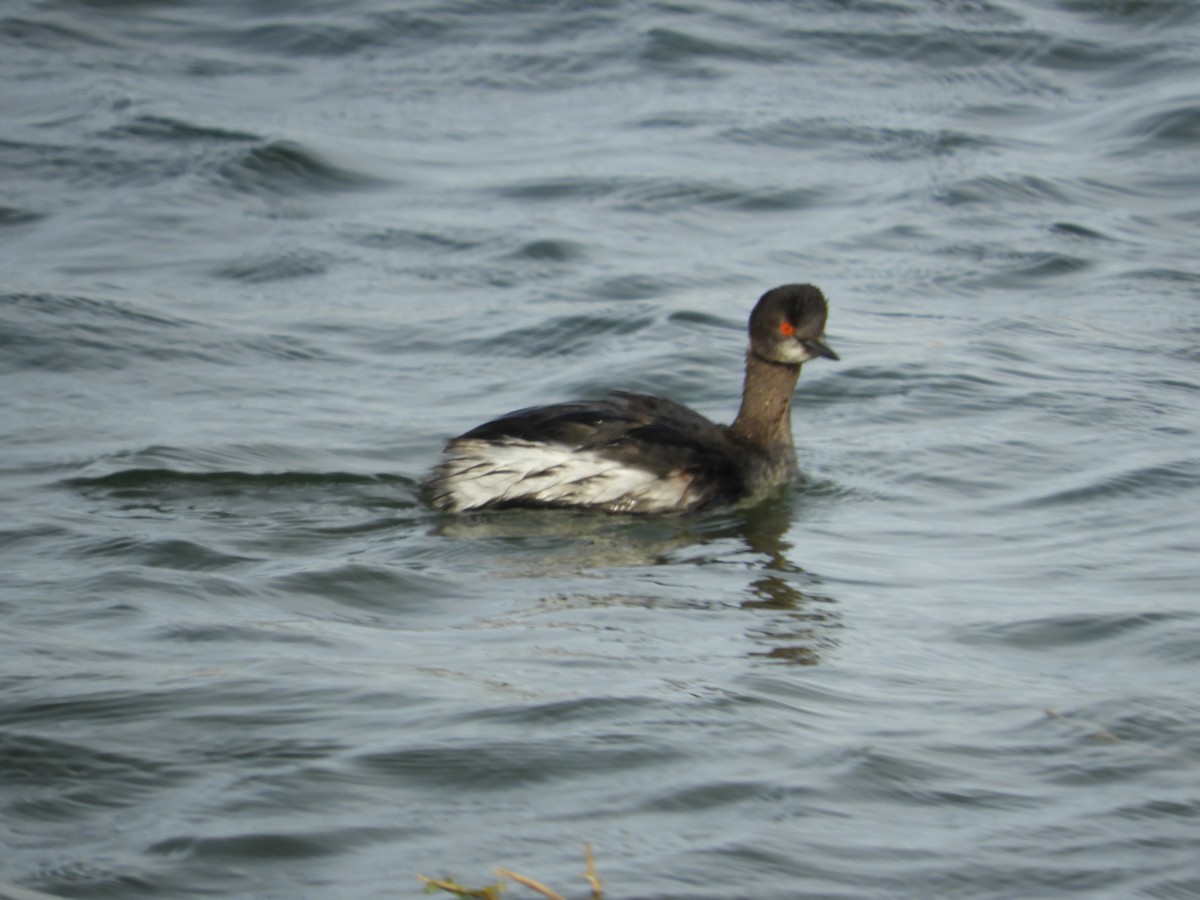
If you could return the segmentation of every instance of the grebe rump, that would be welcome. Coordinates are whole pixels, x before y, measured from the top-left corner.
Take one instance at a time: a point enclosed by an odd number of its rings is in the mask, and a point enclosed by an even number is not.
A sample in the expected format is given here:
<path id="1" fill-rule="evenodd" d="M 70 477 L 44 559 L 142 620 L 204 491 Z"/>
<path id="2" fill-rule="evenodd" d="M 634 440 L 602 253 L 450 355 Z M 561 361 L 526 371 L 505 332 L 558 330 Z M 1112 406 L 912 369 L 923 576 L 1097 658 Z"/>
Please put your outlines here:
<path id="1" fill-rule="evenodd" d="M 731 426 L 719 426 L 679 403 L 657 397 L 619 391 L 602 400 L 571 402 L 519 410 L 477 427 L 447 442 L 444 458 L 425 480 L 431 505 L 448 512 L 521 507 L 533 508 L 578 507 L 612 512 L 651 513 L 690 511 L 714 504 L 733 503 L 795 478 L 797 471 L 791 425 L 791 398 L 803 363 L 820 356 L 836 361 L 839 357 L 822 342 L 827 316 L 826 299 L 816 286 L 792 284 L 770 290 L 761 297 L 749 318 L 749 345 L 741 407 Z"/>

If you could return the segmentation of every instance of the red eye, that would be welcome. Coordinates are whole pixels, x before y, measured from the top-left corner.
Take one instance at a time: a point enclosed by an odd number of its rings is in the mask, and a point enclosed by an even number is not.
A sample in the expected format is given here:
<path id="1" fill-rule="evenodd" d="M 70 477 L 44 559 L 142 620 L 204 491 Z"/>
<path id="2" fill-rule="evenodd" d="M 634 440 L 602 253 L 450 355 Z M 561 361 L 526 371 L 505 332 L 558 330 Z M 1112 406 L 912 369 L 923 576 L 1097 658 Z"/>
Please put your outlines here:
<path id="1" fill-rule="evenodd" d="M 795 331 L 795 327 L 790 322 L 784 321 L 779 325 L 779 330 L 782 335 L 789 337 L 793 335 Z"/>

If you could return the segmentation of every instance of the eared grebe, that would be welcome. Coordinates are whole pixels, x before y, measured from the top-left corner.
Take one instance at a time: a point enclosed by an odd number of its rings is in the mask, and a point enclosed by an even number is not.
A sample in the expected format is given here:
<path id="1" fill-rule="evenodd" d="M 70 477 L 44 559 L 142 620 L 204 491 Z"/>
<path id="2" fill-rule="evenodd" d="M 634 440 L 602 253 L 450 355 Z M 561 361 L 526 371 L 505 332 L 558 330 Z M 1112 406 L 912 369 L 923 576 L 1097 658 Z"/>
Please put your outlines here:
<path id="1" fill-rule="evenodd" d="M 820 356 L 836 361 L 839 357 L 822 342 L 828 309 L 822 292 L 813 285 L 784 285 L 764 293 L 751 314 L 742 406 L 731 426 L 719 426 L 679 403 L 647 395 L 616 391 L 605 400 L 571 402 L 519 410 L 477 427 L 447 443 L 444 458 L 425 481 L 431 505 L 450 512 L 507 508 L 582 508 L 625 513 L 654 513 L 695 510 L 709 505 L 736 502 L 797 477 L 797 470 L 791 426 L 791 398 L 803 363 Z"/>

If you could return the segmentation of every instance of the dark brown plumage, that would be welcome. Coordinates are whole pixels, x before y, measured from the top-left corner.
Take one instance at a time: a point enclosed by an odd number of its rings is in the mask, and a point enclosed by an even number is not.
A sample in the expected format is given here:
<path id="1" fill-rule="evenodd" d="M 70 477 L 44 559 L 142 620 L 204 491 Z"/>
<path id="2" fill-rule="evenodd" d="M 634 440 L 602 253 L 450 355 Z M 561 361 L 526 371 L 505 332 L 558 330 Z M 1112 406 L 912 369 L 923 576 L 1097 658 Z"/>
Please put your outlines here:
<path id="1" fill-rule="evenodd" d="M 448 511 L 526 507 L 583 507 L 615 512 L 688 511 L 715 504 L 736 502 L 797 475 L 790 419 L 791 397 L 803 362 L 817 357 L 838 358 L 822 341 L 827 313 L 825 298 L 815 286 L 786 285 L 763 294 L 749 319 L 750 343 L 741 409 L 731 426 L 718 425 L 677 402 L 641 394 L 615 392 L 603 400 L 569 402 L 515 411 L 479 426 L 448 442 L 444 459 L 425 482 L 432 506 Z"/>

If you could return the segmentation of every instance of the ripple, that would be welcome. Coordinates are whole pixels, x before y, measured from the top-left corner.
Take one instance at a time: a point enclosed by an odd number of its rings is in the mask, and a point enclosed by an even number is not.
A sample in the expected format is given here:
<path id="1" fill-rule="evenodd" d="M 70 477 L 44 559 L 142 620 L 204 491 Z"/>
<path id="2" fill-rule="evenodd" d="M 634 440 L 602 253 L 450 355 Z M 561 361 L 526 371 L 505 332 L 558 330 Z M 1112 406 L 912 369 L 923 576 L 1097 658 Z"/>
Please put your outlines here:
<path id="1" fill-rule="evenodd" d="M 170 716 L 207 695 L 208 687 L 169 689 L 143 687 L 138 690 L 102 689 L 77 684 L 71 696 L 65 697 L 43 694 L 27 702 L 9 702 L 0 708 L 0 723 L 26 728 L 57 723 L 113 723 L 128 718 L 136 719 L 145 716 Z M 141 770 L 150 767 L 148 762 L 131 763 Z"/>
<path id="2" fill-rule="evenodd" d="M 313 361 L 331 358 L 303 340 L 290 335 L 244 335 L 219 331 L 183 318 L 147 311 L 132 304 L 91 297 L 49 294 L 0 294 L 0 367 L 9 366 L 18 371 L 37 370 L 59 372 L 127 369 L 154 363 L 204 362 L 222 364 L 257 357 L 296 361 Z"/>
<path id="3" fill-rule="evenodd" d="M 27 822 L 74 821 L 88 813 L 126 809 L 139 803 L 178 775 L 179 770 L 148 757 L 100 751 L 93 747 L 15 732 L 0 733 L 0 772 L 14 802 L 6 803 L 6 817 Z"/>
<path id="4" fill-rule="evenodd" d="M 1122 280 L 1138 284 L 1145 280 L 1158 281 L 1174 284 L 1193 286 L 1200 285 L 1200 271 L 1194 271 L 1166 268 L 1148 268 L 1144 269 L 1137 269 L 1119 273 L 1116 277 Z"/>
<path id="5" fill-rule="evenodd" d="M 726 38 L 707 37 L 680 29 L 660 27 L 651 29 L 645 34 L 642 55 L 643 61 L 655 66 L 666 66 L 671 67 L 697 60 L 731 60 L 755 62 L 768 61 L 781 58 L 780 51 L 768 51 L 761 45 L 747 41 L 738 43 Z"/>
<path id="6" fill-rule="evenodd" d="M 1065 278 L 1093 268 L 1097 265 L 1091 260 L 1070 254 L 1038 251 L 1029 253 L 1008 253 L 1003 256 L 1004 267 L 980 277 L 967 276 L 960 279 L 960 285 L 975 288 L 989 287 L 1014 289 L 1036 285 L 1048 280 Z"/>
<path id="7" fill-rule="evenodd" d="M 809 186 L 792 188 L 739 186 L 697 181 L 657 180 L 629 187 L 619 208 L 655 214 L 694 207 L 719 207 L 734 211 L 754 213 L 792 212 L 817 206 L 830 196 L 829 188 Z"/>
<path id="8" fill-rule="evenodd" d="M 1098 23 L 1113 27 L 1126 26 L 1146 27 L 1154 25 L 1165 27 L 1182 26 L 1196 21 L 1200 16 L 1200 10 L 1189 0 L 1156 0 L 1152 2 L 1132 2 L 1112 3 L 1105 0 L 1061 0 L 1059 5 L 1070 12 L 1087 17 Z"/>
<path id="9" fill-rule="evenodd" d="M 850 120 L 816 118 L 812 119 L 785 119 L 768 125 L 730 129 L 721 134 L 724 139 L 753 146 L 774 146 L 783 148 L 824 150 L 830 154 L 847 155 L 856 158 L 895 161 L 948 157 L 967 151 L 979 151 L 1000 146 L 1000 142 L 993 138 L 951 129 L 930 130 L 862 125 Z"/>
<path id="10" fill-rule="evenodd" d="M 691 208 L 720 207 L 728 210 L 752 213 L 788 212 L 807 209 L 824 202 L 831 194 L 828 188 L 808 185 L 801 187 L 753 187 L 731 184 L 663 178 L 627 178 L 621 179 L 574 178 L 530 181 L 494 188 L 495 193 L 510 199 L 545 201 L 611 198 L 616 209 L 656 214 Z"/>
<path id="11" fill-rule="evenodd" d="M 216 144 L 256 142 L 262 139 L 253 133 L 210 126 L 199 125 L 180 119 L 161 116 L 141 115 L 124 124 L 117 127 L 107 133 L 111 136 L 136 138 L 172 142 Z"/>
<path id="12" fill-rule="evenodd" d="M 548 90 L 560 91 L 572 85 L 588 85 L 614 63 L 624 59 L 624 48 L 616 44 L 594 48 L 582 48 L 572 53 L 563 53 L 557 49 L 547 52 L 495 53 L 490 60 L 497 70 L 472 74 L 470 84 L 510 91 L 517 89 L 529 91 Z"/>
<path id="13" fill-rule="evenodd" d="M 1084 483 L 1056 489 L 1010 504 L 1012 509 L 1034 509 L 1061 506 L 1075 507 L 1090 501 L 1170 496 L 1193 486 L 1200 475 L 1200 459 L 1181 459 L 1175 461 L 1123 468 L 1103 475 L 1092 473 L 1079 473 L 1073 476 L 1074 480 L 1084 479 Z"/>
<path id="14" fill-rule="evenodd" d="M 212 273 L 218 277 L 234 280 L 249 284 L 262 284 L 282 280 L 315 276 L 326 274 L 337 259 L 334 255 L 326 252 L 311 250 L 292 249 L 282 253 L 270 254 L 246 258 L 215 268 Z"/>
<path id="15" fill-rule="evenodd" d="M 0 40 L 11 41 L 24 48 L 56 52 L 68 51 L 82 47 L 108 47 L 112 45 L 97 35 L 84 30 L 76 25 L 71 27 L 61 23 L 47 20 L 34 20 L 15 17 L 6 17 L 0 20 Z"/>
<path id="16" fill-rule="evenodd" d="M 0 206 L 0 227 L 20 226 L 34 223 L 43 219 L 44 215 L 28 210 L 4 206 Z"/>
<path id="17" fill-rule="evenodd" d="M 1147 114 L 1126 127 L 1127 133 L 1140 139 L 1145 144 L 1162 144 L 1192 146 L 1200 144 L 1200 105 L 1193 100 Z M 1130 152 L 1135 152 L 1132 147 Z"/>
<path id="18" fill-rule="evenodd" d="M 178 625 L 161 629 L 157 635 L 160 640 L 190 644 L 200 644 L 211 643 L 215 645 L 236 644 L 297 644 L 321 647 L 333 646 L 331 642 L 311 634 L 297 633 L 270 627 L 238 625 Z"/>
<path id="19" fill-rule="evenodd" d="M 168 838 L 155 842 L 147 848 L 149 853 L 169 857 L 174 860 L 187 859 L 206 863 L 243 864 L 247 862 L 272 860 L 289 861 L 320 858 L 359 849 L 375 840 L 394 839 L 397 833 L 392 829 L 360 827 L 306 832 L 256 832 L 223 836 L 201 837 L 189 836 Z"/>
<path id="20" fill-rule="evenodd" d="M 533 738 L 507 743 L 474 743 L 467 748 L 444 744 L 428 747 L 414 747 L 359 756 L 355 761 L 358 767 L 390 781 L 401 780 L 427 791 L 453 787 L 458 789 L 510 791 L 576 776 L 620 772 L 626 776 L 633 770 L 676 759 L 676 753 L 613 734 L 582 737 L 562 736 L 552 741 Z"/>
<path id="21" fill-rule="evenodd" d="M 610 195 L 619 190 L 623 183 L 620 179 L 573 177 L 569 178 L 542 178 L 523 181 L 493 189 L 494 193 L 505 198 L 519 200 L 554 201 L 566 199 L 593 199 Z"/>
<path id="22" fill-rule="evenodd" d="M 381 47 L 398 47 L 409 44 L 417 46 L 450 38 L 449 20 L 440 15 L 428 15 L 422 11 L 392 10 L 364 15 L 349 9 L 346 16 L 297 16 L 285 20 L 220 28 L 196 27 L 192 29 L 189 40 L 237 50 L 249 55 L 266 54 L 287 58 L 338 58 L 371 51 Z"/>
<path id="23" fill-rule="evenodd" d="M 221 167 L 220 176 L 229 187 L 237 191 L 255 194 L 284 195 L 360 190 L 380 184 L 383 180 L 376 176 L 337 165 L 297 143 L 289 141 L 277 141 L 257 146 Z"/>
<path id="24" fill-rule="evenodd" d="M 1154 57 L 1160 54 L 1162 45 L 1129 43 L 1122 44 L 1058 36 L 1045 36 L 1042 46 L 1033 56 L 1034 63 L 1043 68 L 1065 72 L 1090 71 L 1105 74 L 1143 62 L 1147 56 Z"/>
<path id="25" fill-rule="evenodd" d="M 136 468 L 123 470 L 96 477 L 77 477 L 64 480 L 61 486 L 82 491 L 107 492 L 118 498 L 131 498 L 143 493 L 161 494 L 173 487 L 182 491 L 201 490 L 207 493 L 234 495 L 255 487 L 268 490 L 302 488 L 321 489 L 340 486 L 365 486 L 409 482 L 400 476 L 362 474 L 341 472 L 275 472 L 259 473 L 232 471 L 193 471 Z M 147 448 L 142 455 L 166 459 L 187 459 L 202 465 L 208 463 L 195 451 L 164 448 Z M 275 449 L 268 447 L 256 448 L 233 448 L 220 455 L 214 456 L 213 460 L 254 456 L 276 457 Z"/>
<path id="26" fill-rule="evenodd" d="M 586 258 L 586 251 L 582 245 L 572 241 L 564 240 L 543 239 L 524 244 L 513 256 L 517 258 L 539 261 L 563 262 L 576 261 Z"/>
<path id="27" fill-rule="evenodd" d="M 584 293 L 598 300 L 646 300 L 659 298 L 671 293 L 679 285 L 659 275 L 644 275 L 639 272 L 629 272 L 629 274 L 603 277 L 583 287 Z"/>
<path id="28" fill-rule="evenodd" d="M 1191 800 L 1181 799 L 1166 800 L 1153 799 L 1124 807 L 1115 811 L 1116 815 L 1133 820 L 1184 819 L 1200 820 L 1200 799 Z"/>
<path id="29" fill-rule="evenodd" d="M 560 316 L 530 327 L 523 327 L 502 333 L 490 341 L 502 355 L 535 358 L 557 356 L 572 356 L 598 345 L 604 338 L 636 333 L 654 326 L 655 320 L 643 317 Z M 614 296 L 611 290 L 601 296 Z"/>
<path id="30" fill-rule="evenodd" d="M 285 593 L 301 593 L 331 600 L 338 604 L 361 609 L 400 614 L 412 608 L 414 602 L 424 606 L 463 596 L 462 588 L 449 580 L 407 569 L 394 569 L 362 564 L 350 564 L 314 571 L 305 571 L 277 577 L 270 582 L 274 588 Z"/>
<path id="31" fill-rule="evenodd" d="M 161 573 L 190 566 L 223 573 L 218 582 L 211 573 L 187 587 L 187 592 L 210 591 L 215 596 L 239 596 L 237 578 L 242 578 L 248 595 L 262 593 L 259 554 L 271 555 L 296 541 L 295 551 L 306 554 L 342 541 L 353 541 L 360 548 L 376 534 L 394 532 L 407 515 L 418 515 L 418 482 L 403 476 L 291 471 L 260 473 L 220 469 L 221 462 L 258 463 L 273 467 L 308 454 L 289 447 L 220 447 L 209 453 L 152 447 L 138 453 L 143 462 L 170 460 L 178 469 L 123 469 L 100 476 L 70 478 L 58 484 L 87 500 L 91 516 L 121 521 L 122 532 L 131 535 L 132 545 L 96 543 L 95 547 L 121 565 L 161 566 L 139 571 Z M 202 536 L 189 539 L 198 547 L 161 542 L 159 531 L 165 527 L 203 530 Z M 102 590 L 151 591 L 155 585 L 105 584 Z M 234 524 L 240 537 L 230 538 L 223 533 Z M 429 585 L 435 593 L 446 594 L 446 585 Z M 112 459 L 95 466 L 109 467 Z"/>
<path id="32" fill-rule="evenodd" d="M 136 155 L 130 152 L 128 141 L 103 145 L 93 141 L 82 144 L 60 144 L 45 142 L 0 141 L 0 149 L 5 167 L 11 172 L 17 172 L 44 185 L 64 185 L 73 189 L 106 189 L 143 187 L 177 179 L 188 174 L 193 166 L 189 159 L 174 154 Z"/>
<path id="33" fill-rule="evenodd" d="M 474 235 L 460 235 L 440 231 L 394 227 L 382 228 L 361 227 L 348 230 L 347 235 L 350 240 L 361 246 L 384 250 L 394 250 L 399 249 L 426 252 L 433 250 L 458 252 L 476 249 L 485 243 L 484 238 Z"/>
<path id="34" fill-rule="evenodd" d="M 519 731 L 551 725 L 564 727 L 571 724 L 604 723 L 614 716 L 631 717 L 644 711 L 658 709 L 660 705 L 647 697 L 615 697 L 601 694 L 596 696 L 583 696 L 567 700 L 500 705 L 484 709 L 474 709 L 454 716 L 449 720 L 465 726 L 485 722 L 511 727 Z"/>
<path id="35" fill-rule="evenodd" d="M 5 366 L 18 371 L 38 370 L 64 372 L 83 370 L 124 368 L 132 364 L 142 351 L 159 359 L 197 359 L 203 356 L 194 349 L 180 344 L 171 346 L 167 336 L 183 330 L 185 324 L 182 320 L 145 312 L 126 304 L 86 297 L 48 294 L 0 294 L 0 313 L 5 325 L 0 331 L 0 346 Z"/>
<path id="36" fill-rule="evenodd" d="M 1110 241 L 1114 239 L 1100 231 L 1077 223 L 1069 222 L 1057 222 L 1050 225 L 1048 230 L 1054 234 L 1065 236 L 1069 238 L 1094 241 Z"/>
<path id="37" fill-rule="evenodd" d="M 638 812 L 686 814 L 723 809 L 746 803 L 778 802 L 786 793 L 794 795 L 802 792 L 782 790 L 777 784 L 749 781 L 730 781 L 716 779 L 700 784 L 670 788 L 648 796 L 638 804 Z"/>
<path id="38" fill-rule="evenodd" d="M 217 570 L 256 560 L 249 557 L 226 554 L 209 547 L 188 540 L 172 539 L 146 541 L 125 537 L 83 543 L 77 548 L 79 552 L 87 556 L 114 558 L 151 567 L 196 571 Z"/>
<path id="39" fill-rule="evenodd" d="M 1058 616 L 982 627 L 965 632 L 961 639 L 969 643 L 1002 644 L 1028 650 L 1053 650 L 1114 640 L 1145 630 L 1182 622 L 1193 623 L 1197 617 L 1189 614 L 1147 612 L 1104 615 L 1076 615 Z"/>
<path id="40" fill-rule="evenodd" d="M 1069 201 L 1070 195 L 1062 183 L 1035 176 L 1018 174 L 1006 176 L 977 176 L 957 182 L 941 192 L 937 200 L 951 207 L 1002 202 L 1018 202 L 1022 204 L 1053 202 L 1062 204 Z"/>

